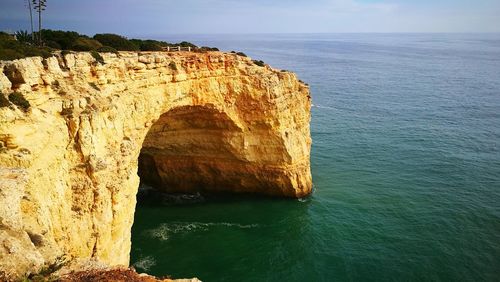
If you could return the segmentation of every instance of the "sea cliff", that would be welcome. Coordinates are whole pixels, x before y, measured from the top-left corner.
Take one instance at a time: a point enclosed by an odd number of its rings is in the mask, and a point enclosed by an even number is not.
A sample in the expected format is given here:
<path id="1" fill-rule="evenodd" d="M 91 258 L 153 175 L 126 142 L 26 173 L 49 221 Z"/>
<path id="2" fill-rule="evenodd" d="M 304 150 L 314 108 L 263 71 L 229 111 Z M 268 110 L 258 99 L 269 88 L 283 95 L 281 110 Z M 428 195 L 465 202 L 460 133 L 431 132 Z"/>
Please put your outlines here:
<path id="1" fill-rule="evenodd" d="M 312 186 L 309 158 L 311 141 L 309 127 L 311 102 L 307 85 L 299 81 L 294 73 L 257 65 L 249 58 L 230 53 L 214 52 L 201 53 L 185 52 L 126 52 L 102 54 L 104 60 L 97 60 L 89 52 L 63 54 L 45 59 L 36 57 L 0 62 L 0 124 L 0 271 L 4 276 L 17 277 L 36 271 L 62 257 L 92 259 L 111 265 L 129 265 L 130 231 L 133 221 L 137 192 L 140 180 L 170 192 L 238 192 L 290 197 L 301 197 L 310 193 Z M 12 95 L 19 97 L 27 100 L 19 103 Z"/>

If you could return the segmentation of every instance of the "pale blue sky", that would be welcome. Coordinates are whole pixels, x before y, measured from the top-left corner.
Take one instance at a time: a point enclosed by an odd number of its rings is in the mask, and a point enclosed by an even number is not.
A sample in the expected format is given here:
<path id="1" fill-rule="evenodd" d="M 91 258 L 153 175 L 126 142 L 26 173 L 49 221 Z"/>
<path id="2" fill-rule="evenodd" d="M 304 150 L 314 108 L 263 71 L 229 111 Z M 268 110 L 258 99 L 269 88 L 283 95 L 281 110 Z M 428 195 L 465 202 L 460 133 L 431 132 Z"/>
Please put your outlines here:
<path id="1" fill-rule="evenodd" d="M 59 0 L 47 0 L 48 6 L 45 16 L 45 26 L 54 29 L 74 30 L 89 34 L 100 32 L 113 32 L 131 36 L 136 35 L 154 35 L 192 33 L 196 34 L 227 33 L 311 33 L 334 32 L 500 32 L 500 0 L 273 0 L 112 0 L 87 0 L 81 1 Z M 28 13 L 23 0 L 0 0 L 0 30 L 16 30 L 29 28 Z"/>

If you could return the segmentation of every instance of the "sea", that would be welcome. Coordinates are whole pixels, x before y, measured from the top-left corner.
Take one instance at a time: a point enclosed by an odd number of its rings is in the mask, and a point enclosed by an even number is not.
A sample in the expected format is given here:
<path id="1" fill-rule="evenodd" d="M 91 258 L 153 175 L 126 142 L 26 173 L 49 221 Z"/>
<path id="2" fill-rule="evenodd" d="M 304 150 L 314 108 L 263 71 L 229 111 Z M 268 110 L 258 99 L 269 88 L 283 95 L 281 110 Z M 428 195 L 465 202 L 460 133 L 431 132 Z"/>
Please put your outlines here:
<path id="1" fill-rule="evenodd" d="M 254 196 L 152 195 L 145 189 L 139 194 L 132 234 L 131 264 L 140 272 L 179 278 L 197 277 L 205 281 L 500 281 L 500 34 L 436 34 L 265 34 L 243 35 L 172 35 L 156 38 L 173 42 L 186 40 L 201 46 L 214 46 L 225 51 L 240 51 L 275 68 L 294 71 L 300 79 L 309 84 L 313 102 L 311 126 L 312 144 L 311 160 L 314 188 L 312 195 L 302 199 L 280 199 Z"/>

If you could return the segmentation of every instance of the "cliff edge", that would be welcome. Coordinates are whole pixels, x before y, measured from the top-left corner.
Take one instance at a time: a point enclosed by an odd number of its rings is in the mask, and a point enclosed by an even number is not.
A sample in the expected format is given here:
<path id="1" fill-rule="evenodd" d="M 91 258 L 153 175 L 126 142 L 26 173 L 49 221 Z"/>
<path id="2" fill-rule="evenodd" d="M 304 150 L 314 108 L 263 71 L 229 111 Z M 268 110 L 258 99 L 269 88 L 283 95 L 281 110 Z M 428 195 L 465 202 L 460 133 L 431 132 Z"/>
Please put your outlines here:
<path id="1" fill-rule="evenodd" d="M 195 53 L 187 52 L 122 52 L 103 54 L 104 62 L 99 62 L 88 53 L 71 53 L 43 59 L 36 57 L 0 62 L 0 160 L 0 273 L 14 277 L 35 271 L 59 258 L 91 258 L 113 265 L 129 265 L 130 232 L 133 221 L 137 192 L 140 180 L 170 192 L 239 192 L 291 197 L 301 197 L 310 193 L 312 186 L 309 157 L 310 153 L 310 99 L 308 87 L 297 79 L 293 73 L 256 65 L 249 58 L 222 52 Z"/>

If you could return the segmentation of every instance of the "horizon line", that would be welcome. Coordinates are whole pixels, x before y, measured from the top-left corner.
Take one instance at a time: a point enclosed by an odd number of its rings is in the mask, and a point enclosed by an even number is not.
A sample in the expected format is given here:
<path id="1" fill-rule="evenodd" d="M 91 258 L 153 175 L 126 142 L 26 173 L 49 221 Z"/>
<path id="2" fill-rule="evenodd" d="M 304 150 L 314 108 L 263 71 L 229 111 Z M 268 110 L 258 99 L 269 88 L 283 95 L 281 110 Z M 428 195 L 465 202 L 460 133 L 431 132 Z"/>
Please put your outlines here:
<path id="1" fill-rule="evenodd" d="M 126 37 L 135 36 L 170 36 L 193 35 L 315 35 L 338 34 L 458 34 L 500 34 L 500 31 L 346 31 L 324 32 L 243 32 L 239 33 L 233 32 L 189 32 L 169 33 L 171 32 L 163 33 L 129 33 L 131 34 L 123 33 L 118 33 L 110 31 L 95 32 L 94 34 L 104 34 L 109 33 L 121 35 Z M 72 31 L 84 35 L 89 35 L 89 33 L 69 29 L 47 28 L 49 30 Z M 12 30 L 14 29 L 0 29 L 1 32 L 16 32 L 24 29 Z"/>

